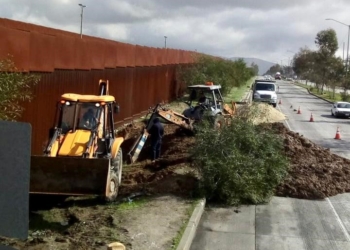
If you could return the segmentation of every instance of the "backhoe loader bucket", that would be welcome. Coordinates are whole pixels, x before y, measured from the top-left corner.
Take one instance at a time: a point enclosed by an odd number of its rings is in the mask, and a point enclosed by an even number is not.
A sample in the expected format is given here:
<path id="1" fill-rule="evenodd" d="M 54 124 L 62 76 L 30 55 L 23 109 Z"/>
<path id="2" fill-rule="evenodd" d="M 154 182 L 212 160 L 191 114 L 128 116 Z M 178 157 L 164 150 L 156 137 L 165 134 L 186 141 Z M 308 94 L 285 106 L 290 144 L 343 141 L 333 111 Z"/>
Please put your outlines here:
<path id="1" fill-rule="evenodd" d="M 110 196 L 111 175 L 110 168 L 110 159 L 106 158 L 93 159 L 83 158 L 59 157 L 31 156 L 30 193 L 43 194 L 72 195 L 102 195 L 106 197 Z"/>

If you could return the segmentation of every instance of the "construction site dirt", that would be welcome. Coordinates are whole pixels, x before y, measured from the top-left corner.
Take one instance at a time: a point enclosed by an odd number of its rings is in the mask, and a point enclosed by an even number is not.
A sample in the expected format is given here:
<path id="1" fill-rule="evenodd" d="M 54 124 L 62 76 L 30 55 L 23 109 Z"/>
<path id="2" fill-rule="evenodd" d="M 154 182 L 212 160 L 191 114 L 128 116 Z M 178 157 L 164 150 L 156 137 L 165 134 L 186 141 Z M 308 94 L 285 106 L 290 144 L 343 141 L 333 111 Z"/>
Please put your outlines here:
<path id="1" fill-rule="evenodd" d="M 119 241 L 126 245 L 127 249 L 171 249 L 178 232 L 190 216 L 189 212 L 193 206 L 191 195 L 197 181 L 195 171 L 191 168 L 190 151 L 195 142 L 195 136 L 190 135 L 176 125 L 166 123 L 162 147 L 162 158 L 155 164 L 150 161 L 150 145 L 146 144 L 136 163 L 123 166 L 123 180 L 118 201 L 109 204 L 93 197 L 69 198 L 59 202 L 55 199 L 32 197 L 31 202 L 30 233 L 27 240 L 20 240 L 0 238 L 0 244 L 9 245 L 16 249 L 106 249 L 105 245 L 113 241 Z M 277 187 L 275 192 L 276 196 L 292 197 L 304 199 L 319 199 L 350 191 L 350 182 L 348 178 L 350 171 L 350 161 L 334 154 L 328 150 L 317 145 L 300 135 L 289 130 L 280 122 L 269 124 L 284 141 L 284 151 L 290 162 L 289 174 L 283 183 Z M 127 159 L 128 150 L 144 128 L 144 124 L 140 122 L 130 127 L 123 148 L 124 160 Z M 119 208 L 123 204 L 130 207 L 126 209 Z"/>

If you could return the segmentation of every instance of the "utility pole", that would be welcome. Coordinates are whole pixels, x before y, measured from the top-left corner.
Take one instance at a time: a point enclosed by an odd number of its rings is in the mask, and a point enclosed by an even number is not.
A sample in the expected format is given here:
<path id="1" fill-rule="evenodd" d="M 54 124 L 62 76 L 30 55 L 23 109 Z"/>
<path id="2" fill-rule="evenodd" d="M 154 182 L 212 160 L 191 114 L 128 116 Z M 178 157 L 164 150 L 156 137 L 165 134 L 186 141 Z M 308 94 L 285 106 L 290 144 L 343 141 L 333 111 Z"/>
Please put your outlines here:
<path id="1" fill-rule="evenodd" d="M 164 36 L 165 42 L 165 46 L 163 47 L 167 48 L 167 46 L 166 42 L 167 36 Z"/>
<path id="2" fill-rule="evenodd" d="M 82 40 L 82 30 L 83 16 L 83 8 L 87 6 L 86 5 L 80 4 L 79 5 L 81 8 L 81 19 L 80 30 L 80 34 Z"/>

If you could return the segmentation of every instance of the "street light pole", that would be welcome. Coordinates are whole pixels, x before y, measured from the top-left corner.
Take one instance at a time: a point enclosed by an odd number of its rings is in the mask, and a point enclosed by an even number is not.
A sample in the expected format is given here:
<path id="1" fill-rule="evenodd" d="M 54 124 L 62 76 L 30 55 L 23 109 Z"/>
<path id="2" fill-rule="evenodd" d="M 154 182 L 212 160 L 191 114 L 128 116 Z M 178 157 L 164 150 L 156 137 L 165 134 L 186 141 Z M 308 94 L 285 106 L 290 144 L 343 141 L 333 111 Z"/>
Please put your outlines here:
<path id="1" fill-rule="evenodd" d="M 165 40 L 165 48 L 167 48 L 167 46 L 166 42 L 167 36 L 164 36 Z"/>
<path id="2" fill-rule="evenodd" d="M 344 23 L 331 18 L 328 18 L 324 20 L 329 20 L 334 21 L 343 25 L 347 26 L 348 28 L 348 34 L 347 49 L 346 64 L 346 72 L 345 72 L 347 76 L 348 69 L 349 55 L 349 45 L 350 29 L 350 25 Z"/>
<path id="3" fill-rule="evenodd" d="M 81 20 L 80 31 L 80 35 L 82 39 L 82 30 L 83 16 L 83 8 L 87 6 L 86 5 L 80 4 L 79 5 L 81 8 Z"/>

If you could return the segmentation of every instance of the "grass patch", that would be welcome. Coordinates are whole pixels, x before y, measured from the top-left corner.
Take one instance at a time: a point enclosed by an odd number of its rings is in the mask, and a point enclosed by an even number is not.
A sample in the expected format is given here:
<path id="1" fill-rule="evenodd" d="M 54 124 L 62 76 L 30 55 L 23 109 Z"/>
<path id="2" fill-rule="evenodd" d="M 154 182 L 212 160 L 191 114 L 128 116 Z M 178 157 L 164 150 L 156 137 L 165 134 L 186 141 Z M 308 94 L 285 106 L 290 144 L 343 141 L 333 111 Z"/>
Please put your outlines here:
<path id="1" fill-rule="evenodd" d="M 226 102 L 236 101 L 235 102 L 241 101 L 242 98 L 244 98 L 245 94 L 251 88 L 253 81 L 254 83 L 255 77 L 254 77 L 250 79 L 246 82 L 246 84 L 240 87 L 236 87 L 232 88 L 230 92 L 225 96 Z"/>
<path id="2" fill-rule="evenodd" d="M 111 208 L 115 209 L 119 211 L 125 211 L 140 208 L 144 206 L 149 200 L 149 198 L 145 197 L 140 197 L 142 198 L 135 199 L 128 201 L 123 202 L 121 203 L 109 204 L 108 207 Z"/>
<path id="3" fill-rule="evenodd" d="M 342 94 L 340 93 L 334 93 L 333 95 L 333 91 L 325 90 L 324 89 L 323 94 L 320 93 L 316 87 L 300 83 L 301 82 L 295 82 L 294 84 L 300 87 L 302 87 L 309 90 L 311 93 L 317 96 L 327 100 L 331 102 L 335 102 L 343 100 L 342 99 Z"/>
<path id="4" fill-rule="evenodd" d="M 172 250 L 176 250 L 186 229 L 187 226 L 190 218 L 195 208 L 199 203 L 202 199 L 194 199 L 190 207 L 188 208 L 187 213 L 187 218 L 184 220 L 182 225 L 176 236 L 174 237 L 173 242 L 171 249 Z"/>

